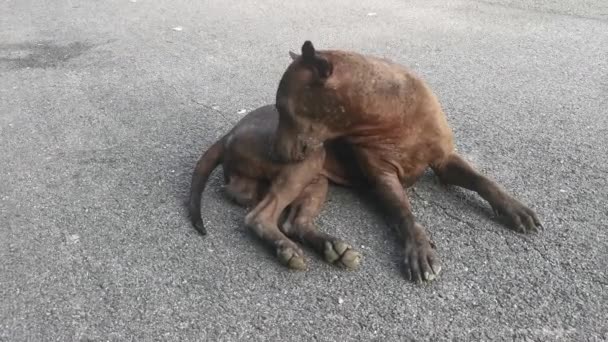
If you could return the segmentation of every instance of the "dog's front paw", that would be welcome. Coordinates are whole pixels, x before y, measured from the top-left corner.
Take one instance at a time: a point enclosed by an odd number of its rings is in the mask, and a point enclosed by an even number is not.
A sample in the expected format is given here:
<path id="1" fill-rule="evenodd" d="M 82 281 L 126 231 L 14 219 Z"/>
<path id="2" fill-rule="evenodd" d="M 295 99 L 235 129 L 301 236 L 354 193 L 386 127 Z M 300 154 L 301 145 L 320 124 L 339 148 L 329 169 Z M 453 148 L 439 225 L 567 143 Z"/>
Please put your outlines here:
<path id="1" fill-rule="evenodd" d="M 509 227 L 518 232 L 523 233 L 527 233 L 538 232 L 538 230 L 543 228 L 540 221 L 532 210 L 514 198 L 509 197 L 501 201 L 500 205 L 493 208 L 495 213 L 499 216 L 504 218 L 507 222 L 506 223 Z"/>
<path id="2" fill-rule="evenodd" d="M 420 238 L 417 240 L 406 241 L 405 251 L 404 266 L 405 277 L 410 280 L 416 282 L 420 282 L 424 281 L 429 282 L 433 281 L 439 274 L 441 270 L 440 260 L 434 248 L 428 239 L 424 238 Z"/>

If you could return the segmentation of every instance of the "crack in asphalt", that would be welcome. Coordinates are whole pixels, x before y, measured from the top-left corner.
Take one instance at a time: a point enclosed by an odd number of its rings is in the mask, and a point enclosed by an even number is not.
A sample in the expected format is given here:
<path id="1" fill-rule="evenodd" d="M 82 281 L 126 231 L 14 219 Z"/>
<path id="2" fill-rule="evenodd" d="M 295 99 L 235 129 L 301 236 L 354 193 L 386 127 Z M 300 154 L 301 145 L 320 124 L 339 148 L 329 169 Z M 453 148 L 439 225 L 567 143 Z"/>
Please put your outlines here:
<path id="1" fill-rule="evenodd" d="M 194 99 L 191 99 L 191 101 L 201 106 L 210 111 L 215 112 L 221 115 L 224 120 L 224 122 L 228 125 L 234 126 L 242 117 L 238 117 L 238 120 L 234 121 L 228 118 L 227 115 L 230 115 L 229 114 L 218 109 L 214 108 L 214 106 L 201 102 L 198 101 Z"/>
<path id="2" fill-rule="evenodd" d="M 487 6 L 494 7 L 504 8 L 513 10 L 522 11 L 528 13 L 533 13 L 549 15 L 558 16 L 562 16 L 576 19 L 589 20 L 601 22 L 608 22 L 608 20 L 601 17 L 586 16 L 584 15 L 572 13 L 562 12 L 554 10 L 548 9 L 544 11 L 538 9 L 521 7 L 497 3 L 490 1 L 479 0 L 475 0 L 475 2 L 487 5 Z M 608 14 L 608 13 L 602 13 L 602 15 Z"/>
<path id="3" fill-rule="evenodd" d="M 442 205 L 438 202 L 433 200 L 428 199 L 420 195 L 416 189 L 412 187 L 411 190 L 414 195 L 418 198 L 426 202 L 430 203 L 436 207 L 442 210 L 445 215 L 459 222 L 463 223 L 469 227 L 476 230 L 480 230 L 482 229 L 475 226 L 475 225 L 467 221 L 462 219 L 456 215 L 450 212 L 450 210 Z"/>
<path id="4" fill-rule="evenodd" d="M 415 188 L 411 188 L 412 193 L 418 198 L 428 203 L 430 203 L 441 210 L 445 215 L 459 222 L 463 223 L 473 229 L 480 230 L 482 229 L 450 212 L 450 210 L 436 201 L 428 199 L 419 194 L 419 193 Z M 526 242 L 526 247 L 528 247 L 535 251 L 543 260 L 550 264 L 552 263 L 552 259 L 549 257 L 536 245 L 525 236 L 521 235 L 513 235 Z M 497 232 L 494 232 L 495 234 L 500 236 L 504 241 L 506 246 L 515 254 L 520 254 L 517 250 L 513 245 L 509 238 L 509 235 L 505 234 L 501 234 Z"/>

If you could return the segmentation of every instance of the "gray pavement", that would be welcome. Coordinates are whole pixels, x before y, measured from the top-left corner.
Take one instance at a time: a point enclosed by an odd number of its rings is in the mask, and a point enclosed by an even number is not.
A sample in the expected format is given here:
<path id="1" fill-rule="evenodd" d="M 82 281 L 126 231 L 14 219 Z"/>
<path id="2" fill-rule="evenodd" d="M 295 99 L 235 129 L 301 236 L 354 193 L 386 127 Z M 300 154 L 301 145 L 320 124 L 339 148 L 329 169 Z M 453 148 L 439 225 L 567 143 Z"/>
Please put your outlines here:
<path id="1" fill-rule="evenodd" d="M 160 0 L 58 1 L 2 0 L 0 10 L 0 341 L 86 340 L 337 341 L 364 340 L 608 340 L 608 217 L 608 3 L 604 1 L 539 1 L 507 0 L 477 1 L 312 1 Z M 239 111 L 271 102 L 282 71 L 289 62 L 288 49 L 297 50 L 307 38 L 319 48 L 343 48 L 388 57 L 416 69 L 436 90 L 456 134 L 458 151 L 538 212 L 547 229 L 539 235 L 521 236 L 506 229 L 493 218 L 487 205 L 472 193 L 439 187 L 429 173 L 410 193 L 418 220 L 430 231 L 445 265 L 441 278 L 429 287 L 406 283 L 399 271 L 401 255 L 394 234 L 367 202 L 346 189 L 333 188 L 318 225 L 351 242 L 365 254 L 361 270 L 349 273 L 325 264 L 309 250 L 310 271 L 289 272 L 241 225 L 245 210 L 229 203 L 220 192 L 221 171 L 216 172 L 205 194 L 203 208 L 210 235 L 201 238 L 189 225 L 184 206 L 192 168 L 200 153 L 242 116 Z"/>

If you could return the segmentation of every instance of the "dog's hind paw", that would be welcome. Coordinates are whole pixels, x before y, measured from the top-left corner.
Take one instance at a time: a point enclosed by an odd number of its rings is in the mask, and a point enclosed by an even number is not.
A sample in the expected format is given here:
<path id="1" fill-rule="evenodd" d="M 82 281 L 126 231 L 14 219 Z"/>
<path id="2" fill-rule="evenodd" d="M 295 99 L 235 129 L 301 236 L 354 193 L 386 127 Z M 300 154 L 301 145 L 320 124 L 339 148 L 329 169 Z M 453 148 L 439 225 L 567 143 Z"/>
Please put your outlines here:
<path id="1" fill-rule="evenodd" d="M 361 254 L 355 250 L 348 244 L 342 241 L 339 240 L 335 241 L 326 241 L 325 243 L 324 256 L 326 261 L 349 269 L 356 269 L 360 264 Z"/>
<path id="2" fill-rule="evenodd" d="M 298 270 L 307 270 L 307 264 L 303 254 L 299 249 L 294 248 L 290 246 L 283 246 L 285 245 L 277 247 L 277 257 L 281 263 L 287 266 L 291 269 Z"/>

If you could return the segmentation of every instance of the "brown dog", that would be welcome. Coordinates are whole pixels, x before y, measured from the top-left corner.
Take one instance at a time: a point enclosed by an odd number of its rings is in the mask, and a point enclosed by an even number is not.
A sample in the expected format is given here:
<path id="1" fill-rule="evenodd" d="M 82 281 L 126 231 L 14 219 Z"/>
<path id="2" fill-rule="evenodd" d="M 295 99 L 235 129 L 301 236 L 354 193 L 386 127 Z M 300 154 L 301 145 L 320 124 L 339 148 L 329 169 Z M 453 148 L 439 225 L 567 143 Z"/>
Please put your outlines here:
<path id="1" fill-rule="evenodd" d="M 452 133 L 438 100 L 426 83 L 402 66 L 386 60 L 345 51 L 316 51 L 310 41 L 305 41 L 300 56 L 291 53 L 293 60 L 282 76 L 276 95 L 276 105 L 280 115 L 275 151 L 284 161 L 300 161 L 315 153 L 324 142 L 340 138 L 351 146 L 360 171 L 371 183 L 390 217 L 394 219 L 404 240 L 405 264 L 408 276 L 413 280 L 433 280 L 440 270 L 439 260 L 423 228 L 415 222 L 409 201 L 403 186 L 410 186 L 430 166 L 442 182 L 475 191 L 488 201 L 494 211 L 505 216 L 513 228 L 521 232 L 535 232 L 541 225 L 534 212 L 514 198 L 490 179 L 480 174 L 455 152 Z"/>
<path id="2" fill-rule="evenodd" d="M 318 231 L 313 222 L 320 211 L 328 190 L 328 179 L 340 184 L 349 185 L 344 171 L 332 152 L 327 154 L 324 149 L 318 149 L 310 153 L 306 159 L 291 163 L 278 162 L 273 157 L 272 149 L 278 124 L 278 113 L 274 105 L 267 105 L 250 112 L 238 122 L 232 130 L 209 148 L 198 161 L 192 178 L 189 207 L 192 224 L 201 234 L 206 235 L 200 212 L 201 196 L 211 172 L 221 163 L 223 167 L 227 193 L 238 204 L 255 207 L 247 216 L 245 222 L 260 238 L 273 246 L 281 262 L 294 269 L 304 269 L 306 265 L 304 255 L 300 248 L 286 236 L 296 238 L 310 245 L 325 257 L 326 261 L 349 268 L 356 268 L 360 261 L 360 254 L 344 241 L 330 235 Z"/>

